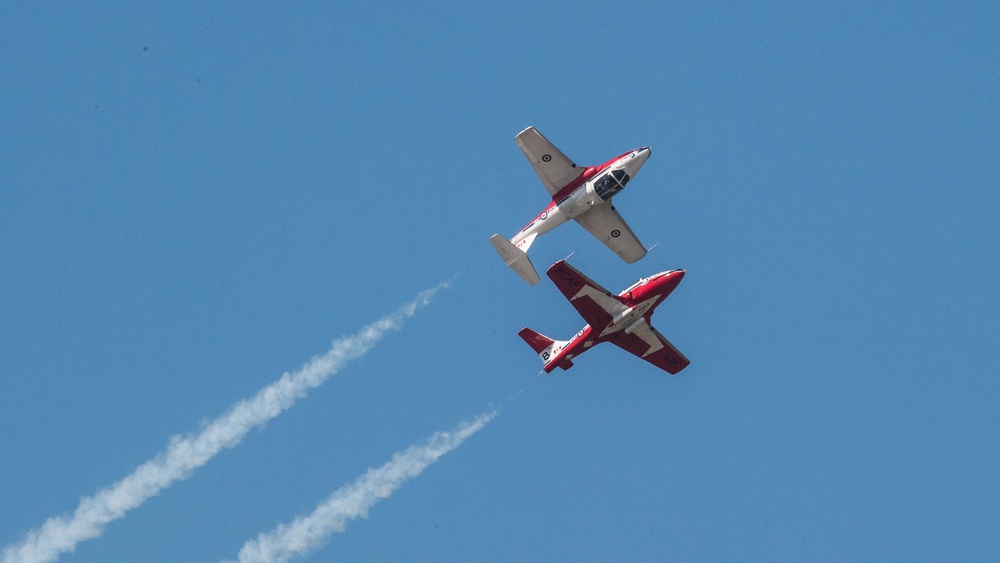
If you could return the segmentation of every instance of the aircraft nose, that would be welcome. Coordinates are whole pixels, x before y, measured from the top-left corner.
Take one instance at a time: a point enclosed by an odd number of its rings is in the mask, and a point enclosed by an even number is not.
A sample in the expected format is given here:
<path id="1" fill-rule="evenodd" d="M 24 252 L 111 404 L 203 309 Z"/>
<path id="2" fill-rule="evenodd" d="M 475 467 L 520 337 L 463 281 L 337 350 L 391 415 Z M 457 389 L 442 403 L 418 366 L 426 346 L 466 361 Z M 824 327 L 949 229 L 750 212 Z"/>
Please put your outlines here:
<path id="1" fill-rule="evenodd" d="M 640 164 L 645 162 L 649 157 L 651 153 L 651 147 L 641 147 L 637 152 L 636 159 L 640 159 Z"/>
<path id="2" fill-rule="evenodd" d="M 669 281 L 668 283 L 669 287 L 675 288 L 679 286 L 687 271 L 680 269 L 675 271 L 668 277 Z"/>
<path id="3" fill-rule="evenodd" d="M 625 166 L 629 175 L 634 176 L 647 160 L 651 152 L 649 147 L 642 147 L 635 150 L 635 155 L 625 163 Z"/>

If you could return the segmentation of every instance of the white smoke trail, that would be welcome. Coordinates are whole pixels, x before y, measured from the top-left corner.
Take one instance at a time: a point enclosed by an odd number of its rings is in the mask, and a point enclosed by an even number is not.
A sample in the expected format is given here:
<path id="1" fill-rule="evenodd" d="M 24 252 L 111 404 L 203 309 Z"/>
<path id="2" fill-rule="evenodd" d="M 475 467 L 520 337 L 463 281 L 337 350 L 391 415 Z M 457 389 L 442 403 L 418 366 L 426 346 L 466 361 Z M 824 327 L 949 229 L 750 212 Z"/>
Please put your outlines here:
<path id="1" fill-rule="evenodd" d="M 334 341 L 328 352 L 312 359 L 296 372 L 287 372 L 278 380 L 259 391 L 255 396 L 240 401 L 197 433 L 171 437 L 166 448 L 120 481 L 88 497 L 84 497 L 71 517 L 54 517 L 47 520 L 41 528 L 30 531 L 22 542 L 4 547 L 3 563 L 40 563 L 54 561 L 63 553 L 74 550 L 80 541 L 100 537 L 106 524 L 120 518 L 178 480 L 188 477 L 193 470 L 202 466 L 223 449 L 237 446 L 248 432 L 274 418 L 342 368 L 348 362 L 369 352 L 387 331 L 400 329 L 404 320 L 426 305 L 439 290 L 449 287 L 448 282 L 421 293 L 411 302 L 354 334 Z"/>
<path id="2" fill-rule="evenodd" d="M 282 524 L 268 533 L 262 533 L 254 540 L 247 541 L 238 553 L 238 563 L 283 563 L 319 547 L 330 534 L 343 531 L 347 520 L 367 516 L 368 509 L 381 499 L 387 498 L 406 481 L 417 476 L 429 465 L 445 454 L 459 446 L 462 442 L 482 428 L 497 415 L 497 410 L 482 414 L 470 423 L 464 423 L 451 432 L 437 432 L 424 442 L 396 453 L 388 463 L 376 469 L 370 469 L 360 478 L 336 491 L 307 516 L 298 517 L 290 524 Z"/>

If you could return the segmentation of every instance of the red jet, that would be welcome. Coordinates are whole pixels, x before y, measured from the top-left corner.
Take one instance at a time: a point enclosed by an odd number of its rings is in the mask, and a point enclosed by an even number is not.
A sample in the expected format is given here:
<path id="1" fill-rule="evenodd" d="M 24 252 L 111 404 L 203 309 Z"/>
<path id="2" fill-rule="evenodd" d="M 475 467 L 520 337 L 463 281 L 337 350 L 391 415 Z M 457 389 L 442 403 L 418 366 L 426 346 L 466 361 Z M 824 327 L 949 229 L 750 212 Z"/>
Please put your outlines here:
<path id="1" fill-rule="evenodd" d="M 539 356 L 543 362 L 543 370 L 548 374 L 558 367 L 565 370 L 573 366 L 572 360 L 596 344 L 608 341 L 629 352 L 672 374 L 676 374 L 689 365 L 690 361 L 673 346 L 666 338 L 650 325 L 650 319 L 654 310 L 678 285 L 685 275 L 685 270 L 674 270 L 658 273 L 640 280 L 617 295 L 611 293 L 568 264 L 564 259 L 552 265 L 546 272 L 548 276 L 588 324 L 569 341 L 556 341 L 525 327 L 518 333 Z"/>

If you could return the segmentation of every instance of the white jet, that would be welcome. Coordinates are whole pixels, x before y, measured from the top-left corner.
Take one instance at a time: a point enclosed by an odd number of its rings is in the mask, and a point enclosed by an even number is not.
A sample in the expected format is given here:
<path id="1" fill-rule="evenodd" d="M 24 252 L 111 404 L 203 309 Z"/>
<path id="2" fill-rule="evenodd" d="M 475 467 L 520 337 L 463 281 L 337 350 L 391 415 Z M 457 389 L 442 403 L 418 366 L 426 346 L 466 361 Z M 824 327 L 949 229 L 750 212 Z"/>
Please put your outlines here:
<path id="1" fill-rule="evenodd" d="M 516 136 L 515 140 L 552 197 L 552 201 L 540 214 L 509 241 L 497 233 L 489 239 L 507 265 L 531 285 L 537 284 L 540 279 L 526 253 L 536 238 L 571 219 L 576 221 L 629 264 L 641 259 L 647 251 L 612 204 L 612 197 L 620 192 L 646 161 L 650 153 L 650 147 L 640 147 L 612 159 L 601 165 L 582 168 L 575 164 L 533 127 L 528 127 Z"/>

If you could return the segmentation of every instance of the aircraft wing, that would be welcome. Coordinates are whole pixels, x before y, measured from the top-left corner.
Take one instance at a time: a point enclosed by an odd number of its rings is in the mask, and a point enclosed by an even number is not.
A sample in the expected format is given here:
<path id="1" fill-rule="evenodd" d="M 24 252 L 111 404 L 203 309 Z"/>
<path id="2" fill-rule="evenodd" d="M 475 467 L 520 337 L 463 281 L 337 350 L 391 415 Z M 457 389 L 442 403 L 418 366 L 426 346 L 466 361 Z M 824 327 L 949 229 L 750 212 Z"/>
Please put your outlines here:
<path id="1" fill-rule="evenodd" d="M 528 127 L 515 137 L 516 142 L 549 192 L 553 197 L 565 186 L 580 176 L 583 172 L 557 148 L 533 127 Z"/>
<path id="2" fill-rule="evenodd" d="M 642 258 L 648 252 L 615 208 L 610 203 L 606 205 L 598 205 L 574 218 L 584 228 L 618 255 L 627 263 L 632 263 Z"/>
<path id="3" fill-rule="evenodd" d="M 594 328 L 601 329 L 610 323 L 614 314 L 625 307 L 621 301 L 601 286 L 571 266 L 563 259 L 554 264 L 547 270 L 547 274 L 561 292 L 589 325 Z"/>
<path id="4" fill-rule="evenodd" d="M 681 353 L 661 334 L 643 321 L 629 334 L 621 332 L 610 341 L 621 348 L 672 374 L 676 374 L 688 366 L 691 362 Z"/>

